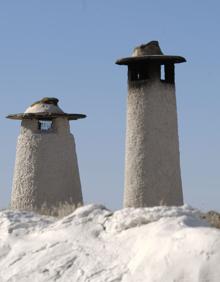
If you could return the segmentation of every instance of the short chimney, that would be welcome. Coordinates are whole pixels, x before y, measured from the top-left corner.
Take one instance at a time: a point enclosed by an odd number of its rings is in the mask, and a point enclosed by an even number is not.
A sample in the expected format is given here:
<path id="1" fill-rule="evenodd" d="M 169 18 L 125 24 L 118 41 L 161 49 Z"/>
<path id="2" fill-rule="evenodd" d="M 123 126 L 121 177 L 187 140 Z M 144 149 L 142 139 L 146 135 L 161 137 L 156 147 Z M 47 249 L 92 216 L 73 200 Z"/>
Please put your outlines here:
<path id="1" fill-rule="evenodd" d="M 16 158 L 13 182 L 13 187 L 11 199 L 11 208 L 23 210 L 40 210 L 45 206 L 49 209 L 67 203 L 75 205 L 79 205 L 83 203 L 79 172 L 76 153 L 74 137 L 70 132 L 69 121 L 87 117 L 81 114 L 68 114 L 63 112 L 58 105 L 58 99 L 54 98 L 45 98 L 33 104 L 23 114 L 15 114 L 7 116 L 8 119 L 21 120 L 21 128 L 17 143 Z"/>

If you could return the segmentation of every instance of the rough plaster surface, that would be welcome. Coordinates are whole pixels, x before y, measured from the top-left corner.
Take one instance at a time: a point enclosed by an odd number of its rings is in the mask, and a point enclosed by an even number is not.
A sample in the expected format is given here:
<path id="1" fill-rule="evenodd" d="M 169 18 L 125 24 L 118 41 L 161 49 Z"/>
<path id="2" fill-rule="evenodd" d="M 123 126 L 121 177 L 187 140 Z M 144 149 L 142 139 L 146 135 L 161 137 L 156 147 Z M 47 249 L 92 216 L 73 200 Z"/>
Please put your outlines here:
<path id="1" fill-rule="evenodd" d="M 180 167 L 178 134 L 175 89 L 175 85 L 163 82 L 158 79 L 150 80 L 129 82 L 129 86 L 127 106 L 126 154 L 125 165 L 125 180 L 124 207 L 135 207 L 154 206 L 162 204 L 169 205 L 183 205 L 183 200 Z"/>
<path id="2" fill-rule="evenodd" d="M 18 138 L 14 176 L 13 183 L 13 188 L 11 202 L 11 207 L 17 209 L 35 209 L 40 208 L 45 204 L 49 207 L 65 202 L 76 204 L 82 203 L 82 196 L 79 172 L 75 147 L 74 137 L 70 132 L 68 119 L 63 118 L 58 118 L 54 120 L 52 132 L 43 132 L 38 129 L 38 120 L 23 120 L 21 126 L 21 131 Z"/>

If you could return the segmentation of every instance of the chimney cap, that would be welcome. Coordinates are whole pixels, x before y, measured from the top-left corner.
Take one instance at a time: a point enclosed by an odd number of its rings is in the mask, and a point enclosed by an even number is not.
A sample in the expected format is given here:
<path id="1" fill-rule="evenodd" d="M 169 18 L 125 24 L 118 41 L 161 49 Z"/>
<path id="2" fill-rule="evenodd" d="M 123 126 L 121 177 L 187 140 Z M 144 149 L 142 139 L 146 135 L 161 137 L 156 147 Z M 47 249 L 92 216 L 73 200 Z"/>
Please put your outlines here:
<path id="1" fill-rule="evenodd" d="M 28 107 L 24 113 L 15 114 L 9 115 L 6 118 L 17 120 L 30 119 L 52 119 L 60 117 L 68 118 L 66 119 L 70 120 L 75 120 L 79 119 L 84 118 L 87 116 L 83 114 L 70 114 L 63 112 L 61 108 L 58 105 L 59 99 L 52 97 L 53 98 L 47 97 L 45 97 L 39 101 L 35 102 L 29 107 Z"/>
<path id="2" fill-rule="evenodd" d="M 44 104 L 42 103 L 47 104 L 52 104 L 56 106 L 58 105 L 59 99 L 52 97 L 44 97 L 46 98 L 42 98 L 41 100 L 35 102 L 30 106 L 33 106 L 37 104 Z"/>
<path id="3" fill-rule="evenodd" d="M 116 64 L 121 65 L 128 65 L 136 62 L 145 61 L 152 62 L 156 62 L 160 64 L 171 63 L 179 63 L 186 62 L 186 60 L 184 57 L 173 55 L 164 55 L 160 48 L 159 43 L 158 41 L 150 41 L 149 43 L 140 45 L 140 46 L 135 47 L 131 56 L 132 57 L 128 57 L 120 59 L 116 61 Z"/>

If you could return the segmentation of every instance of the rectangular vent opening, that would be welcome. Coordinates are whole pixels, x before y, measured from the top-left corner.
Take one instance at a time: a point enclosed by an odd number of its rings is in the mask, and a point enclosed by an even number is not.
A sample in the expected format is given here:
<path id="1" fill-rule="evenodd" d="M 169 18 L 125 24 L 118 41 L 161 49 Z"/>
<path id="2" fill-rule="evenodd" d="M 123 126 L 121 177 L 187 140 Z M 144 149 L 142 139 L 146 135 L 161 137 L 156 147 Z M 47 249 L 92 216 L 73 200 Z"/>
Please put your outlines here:
<path id="1" fill-rule="evenodd" d="M 161 65 L 160 72 L 160 77 L 161 81 L 165 81 L 165 66 L 163 65 Z"/>
<path id="2" fill-rule="evenodd" d="M 169 63 L 164 64 L 166 65 L 161 65 L 160 68 L 160 79 L 162 82 L 171 83 L 169 84 L 174 84 L 175 80 L 174 65 L 175 64 Z"/>
<path id="3" fill-rule="evenodd" d="M 39 120 L 38 123 L 39 130 L 44 131 L 50 131 L 52 128 L 52 123 L 54 123 L 50 120 Z"/>

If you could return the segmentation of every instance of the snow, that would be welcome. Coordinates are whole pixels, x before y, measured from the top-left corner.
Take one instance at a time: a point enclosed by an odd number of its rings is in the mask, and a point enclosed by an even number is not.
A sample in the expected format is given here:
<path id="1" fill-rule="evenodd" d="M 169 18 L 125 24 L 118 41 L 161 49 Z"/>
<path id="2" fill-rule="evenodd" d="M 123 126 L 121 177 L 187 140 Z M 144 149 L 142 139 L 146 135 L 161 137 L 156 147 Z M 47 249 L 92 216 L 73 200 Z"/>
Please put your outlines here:
<path id="1" fill-rule="evenodd" d="M 33 213 L 5 210 L 0 212 L 0 281 L 33 282 L 53 281 L 78 282 L 90 281 L 109 282 L 175 282 L 210 282 L 220 282 L 220 230 L 210 227 L 207 222 L 200 218 L 200 212 L 188 206 L 177 207 L 131 208 L 112 212 L 100 205 L 88 205 L 78 209 L 70 215 L 62 219 L 42 216 Z"/>

